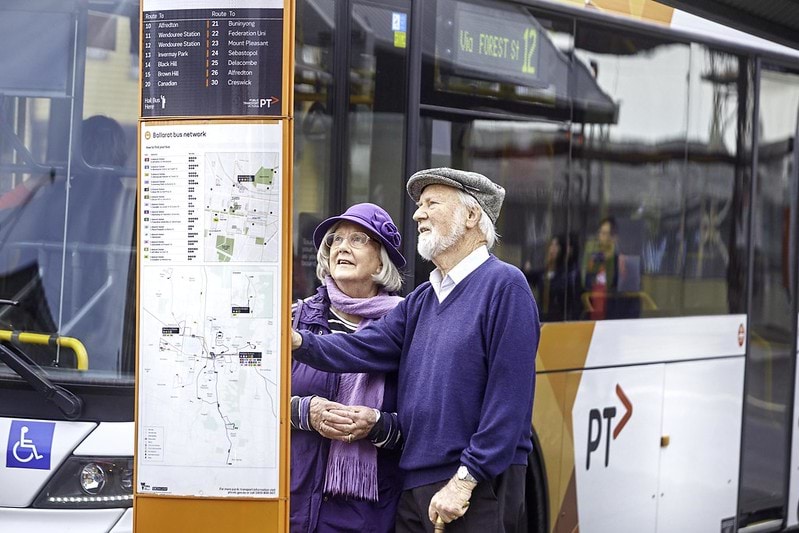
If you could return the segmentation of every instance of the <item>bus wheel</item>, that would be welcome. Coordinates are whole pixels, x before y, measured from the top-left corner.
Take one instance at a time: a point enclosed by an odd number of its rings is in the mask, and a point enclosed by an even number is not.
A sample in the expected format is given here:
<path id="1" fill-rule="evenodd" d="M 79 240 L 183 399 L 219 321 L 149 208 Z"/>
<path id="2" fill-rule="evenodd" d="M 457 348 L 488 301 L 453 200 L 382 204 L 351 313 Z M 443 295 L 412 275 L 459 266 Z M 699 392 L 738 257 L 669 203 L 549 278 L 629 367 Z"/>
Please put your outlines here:
<path id="1" fill-rule="evenodd" d="M 530 533 L 548 533 L 548 508 L 546 488 L 547 487 L 543 465 L 537 446 L 534 445 L 533 450 L 528 457 L 528 465 L 526 473 L 526 529 L 523 525 L 518 531 L 526 531 Z"/>

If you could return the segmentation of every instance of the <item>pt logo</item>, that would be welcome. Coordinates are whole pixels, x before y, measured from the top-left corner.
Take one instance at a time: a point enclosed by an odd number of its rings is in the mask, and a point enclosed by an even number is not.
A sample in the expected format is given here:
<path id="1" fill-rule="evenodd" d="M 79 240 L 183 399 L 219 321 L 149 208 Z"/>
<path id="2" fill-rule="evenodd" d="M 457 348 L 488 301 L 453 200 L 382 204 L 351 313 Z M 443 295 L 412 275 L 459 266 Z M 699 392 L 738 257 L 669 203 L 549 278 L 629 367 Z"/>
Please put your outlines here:
<path id="1" fill-rule="evenodd" d="M 55 424 L 54 422 L 42 422 L 14 420 L 11 425 L 7 443 L 6 468 L 21 468 L 50 470 L 50 463 L 51 449 Z"/>
<path id="2" fill-rule="evenodd" d="M 259 101 L 259 107 L 262 107 L 261 108 L 265 106 L 269 109 L 273 105 L 279 102 L 278 98 L 274 96 L 267 98 L 260 98 Z"/>
<path id="3" fill-rule="evenodd" d="M 589 414 L 586 462 L 586 470 L 590 470 L 591 458 L 591 454 L 599 449 L 604 436 L 605 444 L 605 456 L 604 465 L 606 468 L 609 464 L 611 437 L 614 441 L 621 432 L 631 417 L 633 412 L 633 406 L 625 394 L 622 388 L 617 384 L 615 390 L 618 397 L 625 408 L 626 411 L 613 430 L 611 436 L 611 424 L 613 419 L 617 413 L 616 407 L 612 406 L 606 407 L 601 410 L 595 408 L 590 410 Z M 603 417 L 605 421 L 605 430 L 603 433 Z"/>

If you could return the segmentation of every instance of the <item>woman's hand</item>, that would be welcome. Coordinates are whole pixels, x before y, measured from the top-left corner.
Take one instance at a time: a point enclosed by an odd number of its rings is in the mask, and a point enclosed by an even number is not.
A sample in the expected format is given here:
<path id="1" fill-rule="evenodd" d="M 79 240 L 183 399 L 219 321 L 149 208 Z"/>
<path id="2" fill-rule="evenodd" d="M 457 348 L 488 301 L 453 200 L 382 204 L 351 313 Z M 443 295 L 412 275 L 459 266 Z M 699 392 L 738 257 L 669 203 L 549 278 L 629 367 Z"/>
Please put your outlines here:
<path id="1" fill-rule="evenodd" d="M 336 423 L 332 424 L 335 429 L 348 435 L 350 435 L 341 440 L 348 442 L 352 442 L 367 437 L 373 427 L 378 420 L 378 416 L 373 408 L 362 406 L 342 406 L 342 409 L 333 409 L 331 412 L 343 419 L 349 419 L 350 423 Z"/>
<path id="2" fill-rule="evenodd" d="M 319 434 L 327 438 L 339 440 L 347 442 L 348 438 L 348 432 L 337 429 L 340 427 L 353 424 L 353 420 L 345 415 L 340 414 L 348 408 L 336 402 L 317 396 L 312 399 L 310 405 L 310 424 Z"/>

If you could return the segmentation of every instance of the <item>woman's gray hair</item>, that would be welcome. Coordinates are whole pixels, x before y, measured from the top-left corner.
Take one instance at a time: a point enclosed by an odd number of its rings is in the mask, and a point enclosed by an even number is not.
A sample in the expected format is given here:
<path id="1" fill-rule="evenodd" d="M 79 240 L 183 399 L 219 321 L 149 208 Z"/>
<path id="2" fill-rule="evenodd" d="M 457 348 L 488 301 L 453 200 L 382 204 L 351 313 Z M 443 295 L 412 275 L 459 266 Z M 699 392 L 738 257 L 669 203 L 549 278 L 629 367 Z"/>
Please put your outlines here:
<path id="1" fill-rule="evenodd" d="M 389 292 L 397 292 L 402 288 L 403 279 L 401 274 L 396 266 L 391 260 L 383 244 L 377 239 L 370 236 L 380 247 L 379 254 L 380 260 L 382 267 L 376 274 L 372 275 L 372 280 L 378 285 L 385 288 Z M 316 275 L 319 280 L 324 283 L 325 278 L 330 275 L 329 265 L 330 253 L 330 247 L 327 243 L 327 236 L 334 232 L 341 223 L 333 225 L 325 234 L 317 253 L 317 260 Z"/>
<path id="2" fill-rule="evenodd" d="M 457 190 L 458 196 L 462 205 L 467 209 L 477 208 L 481 215 L 479 222 L 479 228 L 485 237 L 486 241 L 487 249 L 491 250 L 498 241 L 500 237 L 494 224 L 486 214 L 476 199 L 467 193 L 461 190 Z"/>

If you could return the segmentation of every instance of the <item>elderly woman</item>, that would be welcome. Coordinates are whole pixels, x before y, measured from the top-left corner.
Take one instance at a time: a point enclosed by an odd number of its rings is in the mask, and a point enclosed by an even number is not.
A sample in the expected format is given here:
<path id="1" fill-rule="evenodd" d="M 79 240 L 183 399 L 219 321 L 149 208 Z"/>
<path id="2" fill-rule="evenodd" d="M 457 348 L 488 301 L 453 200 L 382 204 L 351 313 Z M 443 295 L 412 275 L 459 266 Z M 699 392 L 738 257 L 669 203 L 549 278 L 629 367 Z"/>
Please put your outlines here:
<path id="1" fill-rule="evenodd" d="M 394 532 L 395 509 L 403 486 L 399 464 L 401 438 L 396 418 L 397 374 L 339 374 L 322 372 L 295 361 L 292 365 L 292 413 L 290 529 L 292 533 L 327 532 Z M 377 205 L 362 203 L 351 207 L 341 215 L 327 219 L 316 228 L 313 237 L 317 250 L 317 276 L 322 283 L 315 295 L 297 302 L 293 309 L 293 329 L 306 329 L 318 334 L 350 333 L 383 316 L 402 300 L 395 293 L 401 288 L 402 280 L 399 270 L 406 262 L 400 251 L 401 237 L 389 214 Z"/>

